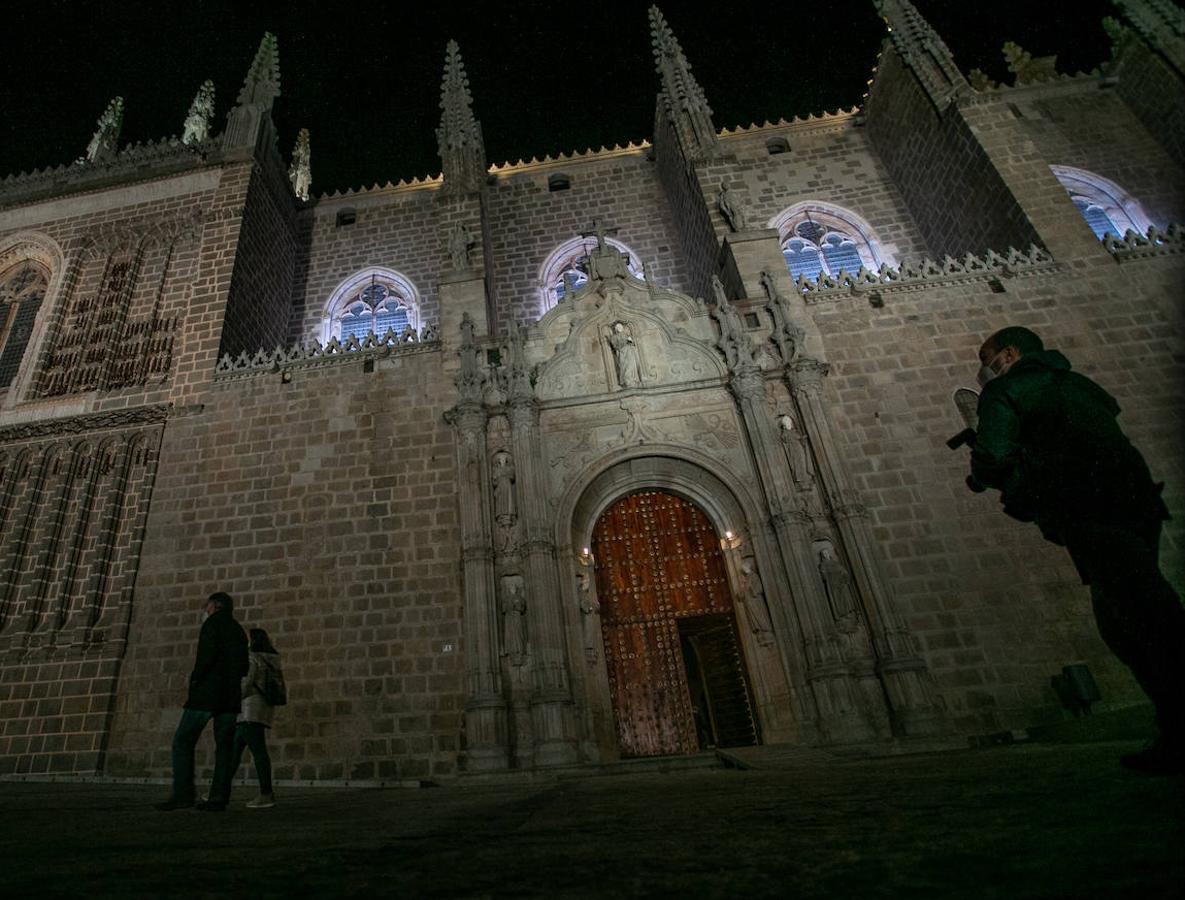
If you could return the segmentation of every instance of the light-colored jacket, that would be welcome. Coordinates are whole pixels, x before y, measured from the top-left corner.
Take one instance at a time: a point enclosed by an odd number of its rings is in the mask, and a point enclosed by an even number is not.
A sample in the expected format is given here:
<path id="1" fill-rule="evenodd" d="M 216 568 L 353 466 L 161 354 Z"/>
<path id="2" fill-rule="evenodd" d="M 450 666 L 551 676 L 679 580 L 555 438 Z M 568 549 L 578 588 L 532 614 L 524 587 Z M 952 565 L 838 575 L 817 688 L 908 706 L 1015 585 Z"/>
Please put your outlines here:
<path id="1" fill-rule="evenodd" d="M 249 670 L 242 680 L 242 709 L 236 721 L 259 723 L 269 727 L 273 724 L 274 708 L 264 700 L 262 693 L 266 667 L 280 671 L 280 659 L 278 654 L 270 653 L 262 653 L 251 651 L 249 655 Z"/>

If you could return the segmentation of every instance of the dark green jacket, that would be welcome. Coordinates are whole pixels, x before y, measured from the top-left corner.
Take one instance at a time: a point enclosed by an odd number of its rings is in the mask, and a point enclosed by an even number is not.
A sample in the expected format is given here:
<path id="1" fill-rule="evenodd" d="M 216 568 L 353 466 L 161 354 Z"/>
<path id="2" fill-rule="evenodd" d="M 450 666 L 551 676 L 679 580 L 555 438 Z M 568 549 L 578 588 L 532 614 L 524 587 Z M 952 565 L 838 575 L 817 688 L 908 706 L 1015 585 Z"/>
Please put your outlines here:
<path id="1" fill-rule="evenodd" d="M 239 712 L 241 707 L 241 678 L 247 673 L 249 665 L 247 636 L 230 611 L 222 610 L 209 616 L 203 624 L 200 632 L 195 662 L 189 681 L 189 688 L 185 708 L 216 713 Z"/>
<path id="2" fill-rule="evenodd" d="M 1023 521 L 1035 521 L 1048 539 L 1065 544 L 1067 531 L 1078 524 L 1105 523 L 1137 527 L 1169 517 L 1141 453 L 1134 448 L 1115 420 L 1121 410 L 1115 399 L 1090 379 L 1071 371 L 1070 363 L 1060 352 L 1050 350 L 1025 355 L 984 387 L 978 406 L 979 424 L 972 456 L 972 475 L 983 485 L 1000 489 L 1005 512 Z"/>

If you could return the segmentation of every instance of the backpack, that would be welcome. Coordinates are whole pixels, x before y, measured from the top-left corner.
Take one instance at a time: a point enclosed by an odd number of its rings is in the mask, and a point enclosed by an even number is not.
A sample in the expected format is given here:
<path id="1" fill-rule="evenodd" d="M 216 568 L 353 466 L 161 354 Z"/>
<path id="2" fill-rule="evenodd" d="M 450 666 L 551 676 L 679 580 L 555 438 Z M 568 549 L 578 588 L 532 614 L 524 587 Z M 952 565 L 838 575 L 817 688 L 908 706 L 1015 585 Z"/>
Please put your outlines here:
<path id="1" fill-rule="evenodd" d="M 263 666 L 263 677 L 260 692 L 265 702 L 269 705 L 275 707 L 286 705 L 288 701 L 286 685 L 280 667 L 264 661 Z"/>

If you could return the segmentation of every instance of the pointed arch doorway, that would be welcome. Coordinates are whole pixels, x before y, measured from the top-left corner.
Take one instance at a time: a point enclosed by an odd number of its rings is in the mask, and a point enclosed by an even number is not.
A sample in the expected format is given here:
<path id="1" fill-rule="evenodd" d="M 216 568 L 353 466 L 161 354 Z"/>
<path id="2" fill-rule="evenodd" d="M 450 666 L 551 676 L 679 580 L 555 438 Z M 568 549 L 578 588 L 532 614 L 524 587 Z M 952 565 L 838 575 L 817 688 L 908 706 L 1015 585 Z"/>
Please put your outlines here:
<path id="1" fill-rule="evenodd" d="M 732 596 L 719 538 L 706 514 L 692 502 L 662 491 L 644 491 L 623 496 L 604 511 L 594 527 L 592 543 L 607 673 L 619 748 L 623 758 L 691 754 L 708 748 L 754 744 L 759 738 L 746 668 L 737 634 Z"/>

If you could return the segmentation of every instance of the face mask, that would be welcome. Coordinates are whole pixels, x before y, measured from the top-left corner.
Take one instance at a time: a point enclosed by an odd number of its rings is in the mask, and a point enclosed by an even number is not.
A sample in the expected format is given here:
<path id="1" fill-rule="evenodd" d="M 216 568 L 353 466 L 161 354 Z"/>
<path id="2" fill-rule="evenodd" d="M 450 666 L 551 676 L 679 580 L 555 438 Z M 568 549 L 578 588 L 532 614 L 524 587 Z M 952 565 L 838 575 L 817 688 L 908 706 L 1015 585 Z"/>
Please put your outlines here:
<path id="1" fill-rule="evenodd" d="M 985 386 L 1000 374 L 990 366 L 1002 355 L 1004 351 L 1000 351 L 990 360 L 988 364 L 981 366 L 977 374 L 977 381 L 981 388 Z"/>

